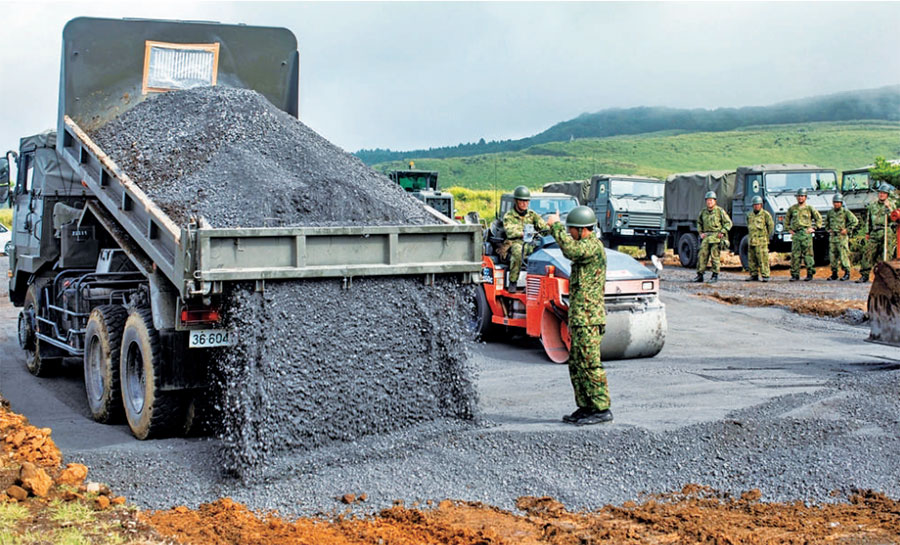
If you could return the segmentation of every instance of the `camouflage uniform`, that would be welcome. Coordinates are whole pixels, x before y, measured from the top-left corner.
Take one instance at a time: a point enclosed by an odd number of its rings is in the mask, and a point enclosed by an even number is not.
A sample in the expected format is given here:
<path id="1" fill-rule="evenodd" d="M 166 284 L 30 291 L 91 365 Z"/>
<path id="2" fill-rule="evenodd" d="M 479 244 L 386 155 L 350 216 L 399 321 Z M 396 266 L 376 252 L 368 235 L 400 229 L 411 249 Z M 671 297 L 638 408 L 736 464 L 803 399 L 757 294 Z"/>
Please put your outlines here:
<path id="1" fill-rule="evenodd" d="M 712 210 L 705 208 L 701 211 L 698 220 L 698 231 L 707 235 L 701 242 L 698 259 L 697 272 L 701 274 L 705 272 L 710 256 L 712 261 L 711 269 L 713 273 L 718 274 L 720 267 L 720 248 L 723 244 L 727 244 L 727 235 L 733 224 L 727 213 L 720 206 L 715 206 Z M 719 238 L 720 233 L 723 237 Z"/>
<path id="2" fill-rule="evenodd" d="M 868 204 L 866 208 L 866 219 L 861 232 L 868 236 L 863 249 L 863 253 L 860 265 L 860 274 L 866 279 L 873 267 L 884 259 L 884 246 L 887 242 L 889 259 L 895 251 L 897 225 L 891 223 L 889 218 L 890 212 L 897 208 L 897 204 L 892 201 L 889 196 L 887 200 L 889 208 L 879 201 Z M 887 234 L 885 230 L 885 220 L 886 216 L 888 225 Z"/>
<path id="3" fill-rule="evenodd" d="M 761 208 L 759 211 L 752 211 L 747 216 L 749 245 L 748 250 L 748 266 L 751 277 L 760 276 L 767 279 L 770 275 L 769 256 L 769 241 L 774 229 L 774 220 L 769 212 Z"/>
<path id="4" fill-rule="evenodd" d="M 824 223 L 825 227 L 829 234 L 829 258 L 833 276 L 838 275 L 839 265 L 848 275 L 850 271 L 849 248 L 849 241 L 850 233 L 858 226 L 859 222 L 855 215 L 846 208 L 842 207 L 838 209 L 832 209 L 827 212 Z M 843 229 L 847 232 L 842 234 Z"/>
<path id="5" fill-rule="evenodd" d="M 534 227 L 532 233 L 547 231 L 548 227 L 545 221 L 534 210 L 528 210 L 521 215 L 513 208 L 503 216 L 503 224 L 506 234 L 506 239 L 498 249 L 498 253 L 504 260 L 509 254 L 510 258 L 509 279 L 510 284 L 516 284 L 524 259 L 534 251 L 531 245 L 525 245 L 526 226 Z"/>
<path id="6" fill-rule="evenodd" d="M 816 209 L 805 203 L 801 205 L 797 203 L 788 208 L 786 220 L 789 230 L 793 231 L 791 253 L 791 265 L 790 269 L 792 278 L 799 278 L 801 266 L 801 259 L 804 259 L 808 276 L 815 276 L 815 263 L 813 251 L 813 234 L 806 231 L 809 227 L 817 228 L 821 227 L 823 221 L 821 215 Z"/>
<path id="7" fill-rule="evenodd" d="M 610 401 L 606 374 L 601 361 L 600 347 L 605 327 L 606 316 L 604 298 L 607 262 L 604 248 L 600 239 L 593 236 L 576 241 L 567 233 L 561 222 L 551 226 L 551 233 L 561 248 L 563 255 L 572 261 L 569 283 L 569 303 L 568 324 L 571 340 L 571 349 L 568 363 L 570 376 L 575 394 L 575 400 L 578 407 L 602 411 L 610 408 Z"/>

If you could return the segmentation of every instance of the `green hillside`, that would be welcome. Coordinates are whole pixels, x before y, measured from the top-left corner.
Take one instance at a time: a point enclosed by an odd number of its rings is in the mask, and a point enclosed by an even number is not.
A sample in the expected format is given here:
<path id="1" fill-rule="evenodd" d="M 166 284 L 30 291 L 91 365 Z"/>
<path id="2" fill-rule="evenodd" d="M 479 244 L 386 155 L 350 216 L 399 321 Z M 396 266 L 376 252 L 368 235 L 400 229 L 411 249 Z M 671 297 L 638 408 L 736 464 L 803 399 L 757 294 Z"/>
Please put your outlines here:
<path id="1" fill-rule="evenodd" d="M 521 183 L 535 188 L 552 181 L 583 179 L 597 173 L 617 173 L 647 175 L 663 178 L 672 173 L 698 170 L 733 169 L 738 166 L 762 163 L 807 163 L 843 170 L 871 164 L 876 156 L 900 158 L 900 122 L 834 122 L 760 126 L 720 132 L 693 132 L 689 133 L 661 132 L 640 135 L 582 139 L 566 142 L 554 142 L 531 146 L 520 151 L 440 159 L 419 158 L 415 160 L 416 168 L 439 171 L 442 188 L 457 186 L 474 189 L 510 189 Z M 372 166 L 379 171 L 407 168 L 404 161 L 393 161 Z"/>
<path id="2" fill-rule="evenodd" d="M 707 109 L 687 109 L 659 107 L 614 108 L 581 115 L 573 119 L 561 122 L 538 134 L 517 140 L 481 141 L 423 150 L 395 151 L 388 149 L 360 150 L 355 154 L 368 164 L 423 158 L 443 158 L 462 157 L 483 154 L 520 151 L 537 145 L 583 138 L 603 138 L 611 136 L 635 135 L 663 131 L 704 132 L 736 130 L 741 127 L 799 123 L 828 122 L 845 122 L 859 120 L 900 121 L 900 84 L 874 89 L 860 90 L 806 98 L 765 106 Z"/>

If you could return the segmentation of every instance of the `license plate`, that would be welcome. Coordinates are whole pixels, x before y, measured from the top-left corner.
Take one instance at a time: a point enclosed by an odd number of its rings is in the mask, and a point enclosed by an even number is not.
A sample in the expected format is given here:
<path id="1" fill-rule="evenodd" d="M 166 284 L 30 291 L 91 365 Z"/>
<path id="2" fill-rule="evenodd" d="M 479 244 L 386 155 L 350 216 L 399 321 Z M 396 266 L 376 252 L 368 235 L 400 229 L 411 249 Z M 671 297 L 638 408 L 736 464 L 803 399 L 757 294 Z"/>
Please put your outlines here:
<path id="1" fill-rule="evenodd" d="M 205 330 L 193 330 L 189 332 L 189 348 L 202 348 L 228 346 L 232 345 L 234 340 L 235 335 L 226 330 L 220 329 L 207 329 Z"/>
<path id="2" fill-rule="evenodd" d="M 783 240 L 786 242 L 788 242 L 792 241 L 792 234 L 788 233 L 785 233 L 783 236 Z"/>
<path id="3" fill-rule="evenodd" d="M 634 234 L 634 229 L 630 228 L 625 228 L 627 229 L 621 229 L 621 234 L 624 235 L 629 236 Z"/>

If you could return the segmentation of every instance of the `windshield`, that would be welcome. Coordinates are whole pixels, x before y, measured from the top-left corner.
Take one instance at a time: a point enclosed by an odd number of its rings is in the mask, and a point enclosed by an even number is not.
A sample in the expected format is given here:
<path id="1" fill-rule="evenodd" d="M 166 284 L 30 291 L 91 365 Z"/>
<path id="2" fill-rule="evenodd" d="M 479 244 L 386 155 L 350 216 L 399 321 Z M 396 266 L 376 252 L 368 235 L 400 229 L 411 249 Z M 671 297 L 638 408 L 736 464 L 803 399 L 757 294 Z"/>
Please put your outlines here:
<path id="1" fill-rule="evenodd" d="M 429 175 L 397 175 L 397 181 L 406 191 L 415 191 L 429 189 L 433 189 L 436 184 L 432 179 L 433 177 Z"/>
<path id="2" fill-rule="evenodd" d="M 532 198 L 529 205 L 530 209 L 543 216 L 543 215 L 555 213 L 566 214 L 578 205 L 576 198 Z"/>
<path id="3" fill-rule="evenodd" d="M 843 176 L 842 186 L 843 190 L 864 189 L 869 189 L 869 172 L 864 172 L 862 173 L 845 173 Z"/>
<path id="4" fill-rule="evenodd" d="M 795 191 L 802 188 L 810 190 L 831 190 L 836 189 L 836 174 L 832 171 L 815 171 L 811 172 L 787 172 L 765 173 L 765 182 L 767 190 L 776 192 L 781 191 Z"/>
<path id="5" fill-rule="evenodd" d="M 664 191 L 664 184 L 655 182 L 645 181 L 617 180 L 611 180 L 610 185 L 610 194 L 614 196 L 622 196 L 627 195 L 636 196 L 659 197 L 663 197 Z"/>

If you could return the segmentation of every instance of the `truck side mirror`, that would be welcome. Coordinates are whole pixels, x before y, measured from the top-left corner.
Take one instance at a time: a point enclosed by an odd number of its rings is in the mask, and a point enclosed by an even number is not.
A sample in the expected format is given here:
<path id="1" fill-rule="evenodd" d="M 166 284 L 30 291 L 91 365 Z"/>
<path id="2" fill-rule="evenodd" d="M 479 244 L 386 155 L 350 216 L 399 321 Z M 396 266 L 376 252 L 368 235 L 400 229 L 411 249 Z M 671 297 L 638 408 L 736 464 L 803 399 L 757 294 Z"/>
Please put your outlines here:
<path id="1" fill-rule="evenodd" d="M 8 157 L 0 158 L 0 202 L 6 202 L 9 197 L 9 192 L 11 185 L 11 181 L 9 163 Z"/>

